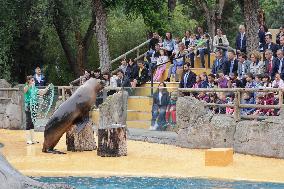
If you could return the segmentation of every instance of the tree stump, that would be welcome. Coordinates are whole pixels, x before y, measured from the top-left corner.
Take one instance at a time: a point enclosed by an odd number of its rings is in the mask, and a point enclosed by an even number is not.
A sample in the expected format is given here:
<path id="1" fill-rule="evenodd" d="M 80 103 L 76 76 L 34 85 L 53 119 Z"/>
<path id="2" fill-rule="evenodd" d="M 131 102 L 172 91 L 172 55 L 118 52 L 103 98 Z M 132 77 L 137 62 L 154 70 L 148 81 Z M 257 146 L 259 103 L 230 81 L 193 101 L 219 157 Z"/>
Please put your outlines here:
<path id="1" fill-rule="evenodd" d="M 103 157 L 114 157 L 125 156 L 127 155 L 127 151 L 126 132 L 126 127 L 120 124 L 114 124 L 109 127 L 105 128 L 99 128 L 98 131 L 98 146 L 97 155 Z"/>
<path id="2" fill-rule="evenodd" d="M 88 122 L 86 126 L 78 133 L 76 130 L 77 125 L 73 125 L 71 129 L 66 133 L 66 139 L 67 151 L 91 151 L 96 149 L 96 142 L 94 137 L 94 133 L 91 122 Z"/>

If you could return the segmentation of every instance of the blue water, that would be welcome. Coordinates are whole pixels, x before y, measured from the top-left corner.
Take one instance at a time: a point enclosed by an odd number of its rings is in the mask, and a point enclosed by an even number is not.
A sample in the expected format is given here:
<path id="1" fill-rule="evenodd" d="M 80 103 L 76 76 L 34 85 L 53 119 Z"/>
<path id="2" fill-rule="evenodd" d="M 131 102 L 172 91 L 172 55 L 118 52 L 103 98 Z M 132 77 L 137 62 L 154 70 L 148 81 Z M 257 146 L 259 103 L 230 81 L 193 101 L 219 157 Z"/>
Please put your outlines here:
<path id="1" fill-rule="evenodd" d="M 170 178 L 163 178 L 141 177 L 104 177 L 100 178 L 84 177 L 34 177 L 33 179 L 43 182 L 52 183 L 62 183 L 67 184 L 76 188 L 77 189 L 208 189 L 216 188 L 219 189 L 247 189 L 284 189 L 284 184 L 273 183 L 253 182 L 241 181 L 219 180 L 197 179 L 190 178 L 186 179 Z"/>

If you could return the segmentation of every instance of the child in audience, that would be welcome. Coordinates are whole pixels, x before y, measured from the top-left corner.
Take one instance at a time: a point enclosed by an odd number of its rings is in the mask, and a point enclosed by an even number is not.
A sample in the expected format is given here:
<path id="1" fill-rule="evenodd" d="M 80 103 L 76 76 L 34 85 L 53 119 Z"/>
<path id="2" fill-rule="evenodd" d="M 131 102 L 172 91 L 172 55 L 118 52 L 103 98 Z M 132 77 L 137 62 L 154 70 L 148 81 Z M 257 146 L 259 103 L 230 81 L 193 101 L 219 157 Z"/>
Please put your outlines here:
<path id="1" fill-rule="evenodd" d="M 177 97 L 178 95 L 176 91 L 172 91 L 174 92 L 171 92 L 170 97 L 170 101 L 167 107 L 166 114 L 166 122 L 173 126 L 177 125 L 176 124 L 176 105 Z M 171 123 L 169 123 L 170 117 L 171 119 Z"/>
<path id="2" fill-rule="evenodd" d="M 218 87 L 221 88 L 228 88 L 228 80 L 225 76 L 223 72 L 219 72 L 218 75 L 217 84 L 218 82 Z"/>
<path id="3" fill-rule="evenodd" d="M 201 84 L 201 80 L 200 76 L 196 76 L 196 82 L 193 86 L 193 88 L 200 88 Z"/>
<path id="4" fill-rule="evenodd" d="M 251 95 L 250 93 L 246 92 L 244 92 L 242 97 L 241 104 L 255 104 L 254 99 Z M 256 110 L 253 108 L 242 108 L 241 111 L 241 115 L 250 115 Z"/>
<path id="5" fill-rule="evenodd" d="M 268 74 L 265 74 L 263 78 L 262 79 L 262 87 L 265 88 L 271 88 L 272 86 L 271 81 L 270 83 L 270 78 Z"/>
<path id="6" fill-rule="evenodd" d="M 226 100 L 226 104 L 230 104 L 230 105 L 234 104 L 234 93 L 231 93 L 227 95 Z M 232 107 L 226 107 L 226 114 L 229 115 L 233 115 L 234 111 L 234 108 Z"/>
<path id="7" fill-rule="evenodd" d="M 160 81 L 161 78 L 166 68 L 166 62 L 169 60 L 167 55 L 165 54 L 165 50 L 161 49 L 160 50 L 160 55 L 157 60 L 157 69 L 155 74 L 153 80 L 157 82 Z"/>

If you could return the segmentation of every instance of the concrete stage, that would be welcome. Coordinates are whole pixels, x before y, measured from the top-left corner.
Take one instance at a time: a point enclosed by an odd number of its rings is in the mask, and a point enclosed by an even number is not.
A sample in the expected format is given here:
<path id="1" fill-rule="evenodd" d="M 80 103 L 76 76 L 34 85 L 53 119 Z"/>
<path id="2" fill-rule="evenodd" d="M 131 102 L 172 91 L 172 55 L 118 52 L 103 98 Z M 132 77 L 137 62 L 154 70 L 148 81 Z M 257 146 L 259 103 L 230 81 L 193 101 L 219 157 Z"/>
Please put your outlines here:
<path id="1" fill-rule="evenodd" d="M 166 177 L 187 177 L 210 178 L 240 180 L 278 182 L 284 183 L 284 159 L 279 159 L 267 158 L 238 154 L 234 154 L 234 163 L 226 167 L 205 167 L 204 156 L 205 150 L 193 150 L 167 145 L 133 141 L 128 140 L 128 156 L 116 158 L 103 158 L 97 156 L 96 151 L 86 152 L 69 152 L 65 155 L 43 154 L 41 150 L 43 139 L 43 133 L 36 133 L 36 137 L 40 142 L 40 144 L 30 145 L 25 144 L 25 131 L 0 130 L 0 141 L 4 146 L 0 151 L 14 167 L 24 174 L 30 176 L 90 176 L 94 177 L 105 176 L 143 176 Z M 66 152 L 65 135 L 57 147 L 58 150 Z"/>

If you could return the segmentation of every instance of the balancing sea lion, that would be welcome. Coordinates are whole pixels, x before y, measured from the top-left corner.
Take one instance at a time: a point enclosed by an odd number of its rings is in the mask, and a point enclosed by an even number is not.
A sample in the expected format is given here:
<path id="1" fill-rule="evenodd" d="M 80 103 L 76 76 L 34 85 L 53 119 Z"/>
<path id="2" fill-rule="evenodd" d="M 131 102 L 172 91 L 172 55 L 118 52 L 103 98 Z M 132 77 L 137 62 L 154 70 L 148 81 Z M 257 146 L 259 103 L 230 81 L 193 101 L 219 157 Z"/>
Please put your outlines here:
<path id="1" fill-rule="evenodd" d="M 45 127 L 44 136 L 44 141 L 43 145 L 42 152 L 49 153 L 61 153 L 53 149 L 57 144 L 64 133 L 69 130 L 74 123 L 78 126 L 83 128 L 76 128 L 82 130 L 86 124 L 81 123 L 84 122 L 85 118 L 89 116 L 89 112 L 91 108 L 96 102 L 96 97 L 97 93 L 103 89 L 104 85 L 104 81 L 99 80 L 91 78 L 86 83 L 79 87 L 71 97 L 62 104 L 59 107 L 53 114 L 47 123 Z"/>

